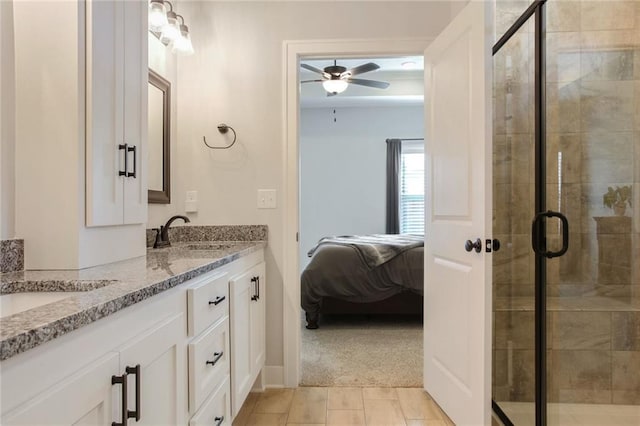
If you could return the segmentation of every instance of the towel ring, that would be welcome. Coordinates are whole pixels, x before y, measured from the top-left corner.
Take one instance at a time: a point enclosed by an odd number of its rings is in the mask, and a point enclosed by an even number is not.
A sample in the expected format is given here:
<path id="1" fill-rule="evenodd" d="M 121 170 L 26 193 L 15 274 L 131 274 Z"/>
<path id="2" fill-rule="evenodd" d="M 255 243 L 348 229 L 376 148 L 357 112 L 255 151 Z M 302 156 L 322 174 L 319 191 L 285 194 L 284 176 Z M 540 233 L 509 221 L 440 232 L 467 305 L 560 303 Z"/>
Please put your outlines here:
<path id="1" fill-rule="evenodd" d="M 206 138 L 207 137 L 203 136 L 203 141 L 206 146 L 211 149 L 228 149 L 232 147 L 235 143 L 237 139 L 236 131 L 230 126 L 227 125 L 223 123 L 217 126 L 218 131 L 222 134 L 226 134 L 230 129 L 233 133 L 233 141 L 227 146 L 212 146 L 207 143 Z"/>

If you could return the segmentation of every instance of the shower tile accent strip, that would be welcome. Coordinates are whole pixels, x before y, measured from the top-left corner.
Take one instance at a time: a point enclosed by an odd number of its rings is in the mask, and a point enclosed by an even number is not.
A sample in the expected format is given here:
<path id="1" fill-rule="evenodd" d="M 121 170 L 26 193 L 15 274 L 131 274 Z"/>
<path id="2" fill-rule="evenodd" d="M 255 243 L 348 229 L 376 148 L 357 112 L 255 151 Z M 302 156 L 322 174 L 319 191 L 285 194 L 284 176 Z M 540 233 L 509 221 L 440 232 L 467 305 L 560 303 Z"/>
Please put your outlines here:
<path id="1" fill-rule="evenodd" d="M 172 226 L 169 230 L 169 238 L 171 242 L 221 241 L 267 241 L 268 237 L 268 229 L 267 225 L 186 225 L 182 226 Z M 148 228 L 146 234 L 147 247 L 152 247 L 155 241 L 156 231 Z"/>
<path id="2" fill-rule="evenodd" d="M 20 271 L 24 269 L 24 240 L 20 239 L 10 239 L 8 240 L 0 240 L 0 273 Z"/>
<path id="3" fill-rule="evenodd" d="M 146 256 L 76 271 L 63 270 L 55 271 L 28 271 L 0 274 L 0 289 L 7 292 L 44 291 L 48 290 L 81 291 L 58 301 L 0 318 L 0 361 L 26 351 L 160 293 L 266 247 L 266 241 L 239 241 L 216 245 L 216 248 L 195 250 L 189 248 L 195 241 L 188 243 L 176 241 L 172 247 L 157 249 L 149 249 Z M 235 234 L 224 234 L 219 230 L 214 234 L 221 237 Z M 266 236 L 255 231 L 253 235 Z"/>

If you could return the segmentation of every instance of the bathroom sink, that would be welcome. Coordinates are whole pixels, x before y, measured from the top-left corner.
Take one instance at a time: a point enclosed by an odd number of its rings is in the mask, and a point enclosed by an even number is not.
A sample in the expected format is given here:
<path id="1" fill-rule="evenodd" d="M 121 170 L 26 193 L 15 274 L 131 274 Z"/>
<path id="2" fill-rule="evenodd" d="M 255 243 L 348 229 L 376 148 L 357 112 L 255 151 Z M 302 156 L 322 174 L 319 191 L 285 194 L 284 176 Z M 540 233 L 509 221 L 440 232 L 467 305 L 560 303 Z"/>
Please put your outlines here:
<path id="1" fill-rule="evenodd" d="M 77 295 L 87 293 L 82 291 L 70 292 L 58 292 L 50 291 L 48 292 L 25 292 L 5 294 L 0 295 L 0 317 L 5 317 L 54 302 L 68 298 Z"/>
<path id="2" fill-rule="evenodd" d="M 86 294 L 91 291 L 118 282 L 115 280 L 45 280 L 39 281 L 20 280 L 16 281 L 8 281 L 0 283 L 0 317 L 2 318 L 55 302 L 72 297 L 77 295 Z"/>

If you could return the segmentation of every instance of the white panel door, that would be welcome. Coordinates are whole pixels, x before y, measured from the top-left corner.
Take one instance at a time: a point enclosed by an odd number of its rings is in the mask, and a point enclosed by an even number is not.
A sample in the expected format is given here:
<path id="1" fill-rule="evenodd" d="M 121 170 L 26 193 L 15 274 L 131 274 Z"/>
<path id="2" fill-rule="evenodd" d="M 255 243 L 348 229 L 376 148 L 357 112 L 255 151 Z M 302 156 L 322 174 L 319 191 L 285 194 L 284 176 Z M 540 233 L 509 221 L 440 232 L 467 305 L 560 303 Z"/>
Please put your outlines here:
<path id="1" fill-rule="evenodd" d="M 115 1 L 92 1 L 86 1 L 86 198 L 86 222 L 88 226 L 118 225 L 123 223 L 123 177 L 118 175 L 118 171 L 124 171 L 124 151 L 119 149 L 119 145 L 123 144 L 122 138 L 123 130 L 123 62 L 124 36 L 123 27 L 125 2 Z"/>
<path id="2" fill-rule="evenodd" d="M 139 0 L 122 2 L 125 11 L 123 28 L 126 42 L 124 48 L 124 131 L 123 140 L 128 146 L 128 162 L 129 166 L 128 175 L 124 180 L 124 224 L 131 224 L 145 223 L 147 219 L 147 213 L 148 195 L 146 181 L 146 168 L 147 160 L 146 156 L 148 92 L 148 56 L 147 52 L 148 32 L 147 14 L 148 2 Z"/>
<path id="3" fill-rule="evenodd" d="M 426 137 L 425 174 L 428 200 L 425 213 L 424 378 L 425 388 L 457 425 L 477 425 L 490 424 L 491 378 L 491 301 L 490 260 L 482 247 L 480 253 L 465 251 L 465 240 L 487 239 L 491 223 L 491 65 L 491 2 L 471 2 L 450 24 L 425 51 L 425 107 Z"/>
<path id="4" fill-rule="evenodd" d="M 112 385 L 111 378 L 115 375 L 119 375 L 119 353 L 113 352 L 93 362 L 87 367 L 66 379 L 9 413 L 1 419 L 0 423 L 4 425 L 99 425 L 108 426 L 121 415 L 114 413 L 114 398 L 120 398 L 121 390 L 120 385 Z"/>
<path id="5" fill-rule="evenodd" d="M 134 339 L 120 351 L 120 372 L 129 372 L 128 379 L 128 410 L 132 411 L 139 410 L 140 417 L 138 421 L 130 420 L 131 424 L 142 425 L 170 425 L 183 424 L 184 418 L 187 388 L 185 382 L 187 369 L 185 361 L 185 348 L 186 328 L 184 314 L 180 313 L 166 320 Z M 135 367 L 140 364 L 140 390 L 136 385 L 136 375 L 126 369 Z M 136 392 L 139 392 L 140 406 L 136 406 Z"/>

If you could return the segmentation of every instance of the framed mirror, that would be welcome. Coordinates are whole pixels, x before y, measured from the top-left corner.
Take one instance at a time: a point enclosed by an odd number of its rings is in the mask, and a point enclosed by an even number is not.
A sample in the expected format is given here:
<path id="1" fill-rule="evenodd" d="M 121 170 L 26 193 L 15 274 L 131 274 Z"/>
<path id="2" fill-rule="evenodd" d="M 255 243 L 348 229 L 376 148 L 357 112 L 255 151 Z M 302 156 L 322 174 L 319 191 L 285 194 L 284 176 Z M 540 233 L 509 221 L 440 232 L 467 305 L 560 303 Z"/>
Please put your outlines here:
<path id="1" fill-rule="evenodd" d="M 147 178 L 148 184 L 148 203 L 170 204 L 170 129 L 171 83 L 165 79 L 153 70 L 149 69 L 148 104 L 148 174 Z"/>

